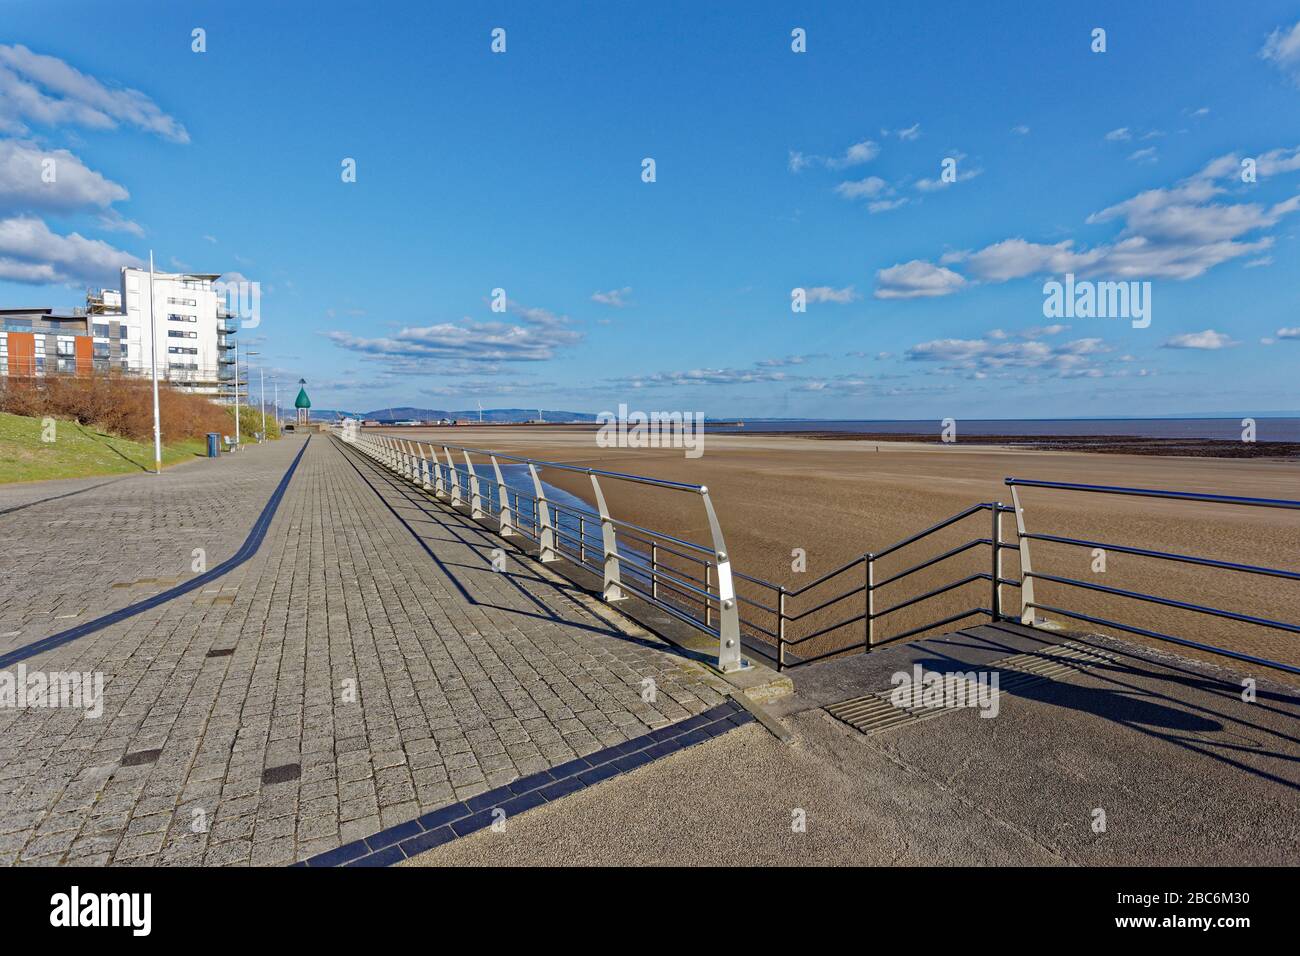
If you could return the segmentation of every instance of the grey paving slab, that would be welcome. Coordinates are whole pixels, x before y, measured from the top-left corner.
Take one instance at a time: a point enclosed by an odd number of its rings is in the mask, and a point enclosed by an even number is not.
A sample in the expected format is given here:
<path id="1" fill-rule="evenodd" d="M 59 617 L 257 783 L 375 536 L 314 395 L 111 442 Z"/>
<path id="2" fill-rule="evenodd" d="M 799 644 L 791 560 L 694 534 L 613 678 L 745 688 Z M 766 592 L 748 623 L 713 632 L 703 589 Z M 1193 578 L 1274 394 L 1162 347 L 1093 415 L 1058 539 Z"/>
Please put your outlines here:
<path id="1" fill-rule="evenodd" d="M 300 859 L 703 710 L 721 702 L 726 685 L 646 632 L 624 633 L 593 612 L 581 597 L 512 559 L 504 573 L 491 569 L 493 538 L 320 435 L 309 444 L 259 552 L 205 592 L 194 592 L 24 661 L 27 671 L 103 674 L 103 715 L 65 707 L 0 707 L 0 863 L 275 865 Z M 287 440 L 227 461 L 85 491 L 69 499 L 79 510 L 60 517 L 39 514 L 57 501 L 8 514 L 31 570 L 9 558 L 21 578 L 21 594 L 5 596 L 8 612 L 35 628 L 29 602 L 48 603 L 64 588 L 79 584 L 86 616 L 122 605 L 113 582 L 183 572 L 176 564 L 203 540 L 219 560 L 236 549 L 302 442 Z M 654 680 L 654 701 L 642 699 L 646 679 Z"/>
<path id="2" fill-rule="evenodd" d="M 0 581 L 0 654 L 161 592 L 174 583 L 196 575 L 196 559 L 213 568 L 236 551 L 300 445 L 300 441 L 271 442 L 213 460 L 198 460 L 165 470 L 161 475 L 141 474 L 0 486 Z"/>
<path id="3" fill-rule="evenodd" d="M 1300 860 L 1300 702 L 1294 689 L 1257 674 L 1254 699 L 1242 699 L 1244 674 L 1108 639 L 1090 638 L 1088 644 L 1112 658 L 1007 691 L 994 718 L 968 708 L 863 735 L 816 706 L 790 707 L 782 718 L 793 738 L 787 745 L 753 724 L 507 821 L 499 831 L 485 830 L 421 854 L 405 865 L 894 865 L 1040 865 L 1295 866 Z M 890 647 L 873 652 L 875 660 L 804 677 L 803 693 L 854 695 L 890 689 L 889 673 L 920 663 L 928 670 L 945 670 L 964 658 L 987 668 L 1000 643 L 1013 652 L 1034 637 L 1000 625 L 926 642 L 927 648 Z"/>

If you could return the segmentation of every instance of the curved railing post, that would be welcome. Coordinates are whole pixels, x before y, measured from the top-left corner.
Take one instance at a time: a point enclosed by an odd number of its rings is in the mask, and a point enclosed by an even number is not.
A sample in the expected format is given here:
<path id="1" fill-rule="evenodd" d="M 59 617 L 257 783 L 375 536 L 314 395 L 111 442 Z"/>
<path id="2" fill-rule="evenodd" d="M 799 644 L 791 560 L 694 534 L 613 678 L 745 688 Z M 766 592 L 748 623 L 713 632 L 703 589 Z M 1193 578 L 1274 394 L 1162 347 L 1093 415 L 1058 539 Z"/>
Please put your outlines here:
<path id="1" fill-rule="evenodd" d="M 512 515 L 509 503 L 507 486 L 504 482 L 500 466 L 495 455 L 490 456 L 498 489 L 499 503 L 499 528 L 498 532 L 503 538 L 514 534 Z"/>
<path id="2" fill-rule="evenodd" d="M 1013 509 L 1015 513 L 1019 546 L 1021 588 L 1020 586 L 1021 604 L 1021 624 L 1033 626 L 1035 611 L 1034 603 L 1034 586 L 1030 548 L 1030 539 L 1026 536 L 1027 532 L 1023 506 L 1020 500 L 1019 488 L 1012 483 L 1011 488 Z"/>
<path id="3" fill-rule="evenodd" d="M 622 600 L 626 597 L 621 587 L 620 560 L 618 552 L 615 527 L 611 520 L 606 501 L 595 473 L 590 476 L 600 517 L 604 559 L 604 576 L 603 599 L 610 602 Z"/>
<path id="4" fill-rule="evenodd" d="M 544 563 L 556 560 L 554 528 L 551 521 L 550 509 L 545 494 L 544 488 L 537 471 L 536 466 L 529 462 L 528 467 L 533 482 L 536 500 L 535 505 L 538 524 L 538 530 L 539 560 Z"/>
<path id="5" fill-rule="evenodd" d="M 415 470 L 414 464 L 415 460 L 415 456 L 411 449 L 411 443 L 406 440 L 402 440 L 403 450 L 403 474 L 409 480 L 414 480 Z"/>
<path id="6" fill-rule="evenodd" d="M 432 485 L 430 469 L 430 463 L 425 453 L 423 444 L 417 442 L 416 446 L 419 454 L 420 468 L 421 484 L 424 490 L 428 491 L 432 490 Z"/>
<path id="7" fill-rule="evenodd" d="M 434 481 L 434 495 L 438 498 L 443 498 L 447 495 L 442 466 L 436 454 L 436 448 L 430 445 L 430 458 Z"/>
<path id="8" fill-rule="evenodd" d="M 741 653 L 738 603 L 732 573 L 731 561 L 719 523 L 706 486 L 701 486 L 699 492 L 707 514 L 717 565 L 717 582 L 719 606 L 719 645 L 718 668 L 724 673 L 739 670 L 748 666 Z"/>
<path id="9" fill-rule="evenodd" d="M 469 484 L 471 507 L 471 517 L 476 519 L 484 517 L 484 512 L 482 506 L 482 498 L 478 476 L 470 458 L 468 451 L 462 451 L 466 463 L 469 476 Z"/>
<path id="10" fill-rule="evenodd" d="M 454 506 L 462 503 L 459 476 L 455 468 L 454 461 L 450 451 L 448 447 L 444 445 L 443 449 L 446 455 L 451 485 L 451 504 Z"/>

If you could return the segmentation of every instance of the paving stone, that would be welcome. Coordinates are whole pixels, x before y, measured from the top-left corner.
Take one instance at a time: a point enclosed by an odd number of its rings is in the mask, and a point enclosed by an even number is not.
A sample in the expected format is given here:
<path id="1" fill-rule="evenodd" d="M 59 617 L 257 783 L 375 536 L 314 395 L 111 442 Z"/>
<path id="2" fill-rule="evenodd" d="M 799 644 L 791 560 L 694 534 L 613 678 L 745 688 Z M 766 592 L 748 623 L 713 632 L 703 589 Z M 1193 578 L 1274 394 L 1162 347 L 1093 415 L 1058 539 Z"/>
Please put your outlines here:
<path id="1" fill-rule="evenodd" d="M 104 862 L 124 865 L 271 864 L 304 858 L 705 709 L 723 699 L 719 678 L 647 636 L 630 640 L 532 569 L 513 560 L 506 574 L 493 571 L 488 557 L 498 540 L 328 437 L 311 439 L 262 544 L 247 562 L 199 589 L 29 658 L 27 668 L 105 674 L 104 716 L 95 720 L 51 707 L 0 712 L 0 863 Z M 143 600 L 189 577 L 193 548 L 204 548 L 210 568 L 235 553 L 303 442 L 290 438 L 222 458 L 182 465 L 158 476 L 0 488 L 0 507 L 31 505 L 0 516 L 1 633 L 0 654 L 68 628 L 71 612 L 79 624 Z M 280 784 L 263 783 L 266 768 L 297 764 L 298 773 Z M 660 691 L 653 707 L 640 699 L 640 682 L 650 676 Z M 153 750 L 157 759 L 123 766 L 124 756 Z M 201 809 L 208 832 L 191 832 L 194 811 Z M 43 503 L 64 488 L 76 494 Z"/>

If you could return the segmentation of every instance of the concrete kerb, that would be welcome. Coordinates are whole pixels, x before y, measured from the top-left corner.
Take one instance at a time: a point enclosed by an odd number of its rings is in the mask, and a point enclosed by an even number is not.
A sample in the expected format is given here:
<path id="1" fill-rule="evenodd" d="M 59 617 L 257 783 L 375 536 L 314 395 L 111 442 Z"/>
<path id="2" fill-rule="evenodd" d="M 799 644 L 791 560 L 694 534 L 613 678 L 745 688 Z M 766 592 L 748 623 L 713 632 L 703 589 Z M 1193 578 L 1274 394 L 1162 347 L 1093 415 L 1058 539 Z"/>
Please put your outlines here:
<path id="1" fill-rule="evenodd" d="M 567 560 L 545 563 L 538 560 L 539 550 L 520 536 L 501 537 L 496 517 L 471 518 L 466 504 L 457 507 L 428 493 L 421 484 L 389 469 L 391 473 L 447 512 L 456 515 L 465 525 L 475 527 L 490 534 L 527 566 L 529 572 L 554 584 L 568 587 L 570 595 L 594 615 L 628 637 L 656 636 L 677 648 L 687 659 L 705 669 L 725 686 L 717 689 L 732 696 L 775 736 L 784 741 L 790 737 L 778 720 L 761 709 L 761 705 L 791 695 L 794 689 L 791 678 L 751 658 L 749 668 L 726 674 L 716 667 L 717 641 L 664 613 L 636 595 L 628 594 L 616 608 L 602 601 L 603 578 Z"/>

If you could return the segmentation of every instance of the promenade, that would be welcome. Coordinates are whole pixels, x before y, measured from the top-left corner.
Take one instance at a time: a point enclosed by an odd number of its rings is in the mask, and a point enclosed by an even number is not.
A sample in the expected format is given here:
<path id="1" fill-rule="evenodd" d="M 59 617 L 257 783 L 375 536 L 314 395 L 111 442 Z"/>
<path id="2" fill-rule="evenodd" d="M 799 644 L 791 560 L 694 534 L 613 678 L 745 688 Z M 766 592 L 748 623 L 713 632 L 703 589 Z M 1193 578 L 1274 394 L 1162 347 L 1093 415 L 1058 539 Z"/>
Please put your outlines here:
<path id="1" fill-rule="evenodd" d="M 707 711 L 723 702 L 726 684 L 642 630 L 628 633 L 591 609 L 595 603 L 511 561 L 504 573 L 492 570 L 489 535 L 403 489 L 324 435 L 269 444 L 212 462 L 197 462 L 154 476 L 10 488 L 0 494 L 0 525 L 5 670 L 103 673 L 103 713 L 97 719 L 67 708 L 0 708 L 0 864 L 284 864 L 303 860 L 510 782 Z M 122 613 L 194 580 L 192 551 L 204 548 L 208 570 L 236 556 L 295 459 L 297 466 L 256 550 L 228 573 L 139 613 Z M 644 681 L 654 681 L 654 703 L 643 700 Z"/>
<path id="2" fill-rule="evenodd" d="M 1300 705 L 1294 690 L 1260 676 L 1254 699 L 1242 699 L 1242 673 L 1123 643 L 997 623 L 795 669 L 793 695 L 769 701 L 757 723 L 722 676 L 509 548 L 503 571 L 492 566 L 502 540 L 328 435 L 289 439 L 153 475 L 0 488 L 0 573 L 7 585 L 0 601 L 0 674 L 102 674 L 98 709 L 0 705 L 0 865 L 781 864 L 1293 864 L 1300 860 Z M 997 671 L 1004 677 L 996 720 L 969 709 L 904 714 L 869 699 L 890 690 L 892 674 L 920 665 L 930 671 Z M 834 714 L 881 714 L 856 728 Z"/>

